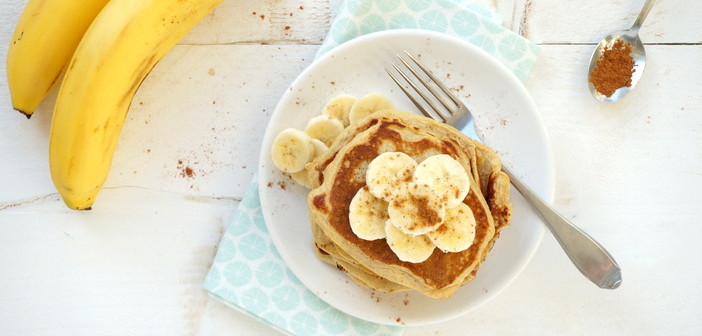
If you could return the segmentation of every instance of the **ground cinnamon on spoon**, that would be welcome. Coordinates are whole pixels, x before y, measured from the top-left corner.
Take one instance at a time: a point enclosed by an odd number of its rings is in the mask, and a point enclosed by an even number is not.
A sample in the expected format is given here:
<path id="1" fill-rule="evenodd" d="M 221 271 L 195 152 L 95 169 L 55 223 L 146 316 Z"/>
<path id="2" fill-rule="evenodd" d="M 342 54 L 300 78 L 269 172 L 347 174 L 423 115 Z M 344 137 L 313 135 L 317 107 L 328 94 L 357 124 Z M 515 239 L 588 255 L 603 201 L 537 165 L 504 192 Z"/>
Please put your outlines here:
<path id="1" fill-rule="evenodd" d="M 628 87 L 632 84 L 631 80 L 634 70 L 634 61 L 631 55 L 632 47 L 630 43 L 621 40 L 617 40 L 610 48 L 606 48 L 601 56 L 598 60 L 594 69 L 590 74 L 589 80 L 598 92 L 605 96 L 609 97 L 618 89 L 622 87 Z"/>

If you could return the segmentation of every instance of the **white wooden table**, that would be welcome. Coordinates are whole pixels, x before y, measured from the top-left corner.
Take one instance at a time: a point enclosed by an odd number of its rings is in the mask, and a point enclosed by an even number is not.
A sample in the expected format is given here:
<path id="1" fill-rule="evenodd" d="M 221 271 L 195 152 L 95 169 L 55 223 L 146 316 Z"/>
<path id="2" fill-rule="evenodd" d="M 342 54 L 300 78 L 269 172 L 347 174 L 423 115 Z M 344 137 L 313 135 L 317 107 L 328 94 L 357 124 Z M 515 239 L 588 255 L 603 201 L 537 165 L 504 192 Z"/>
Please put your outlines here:
<path id="1" fill-rule="evenodd" d="M 275 104 L 292 80 L 309 64 L 326 33 L 339 0 L 227 0 L 179 43 L 155 68 L 138 91 L 131 107 L 108 180 L 92 212 L 77 212 L 66 209 L 54 189 L 48 171 L 48 134 L 55 90 L 29 121 L 12 110 L 5 80 L 6 47 L 25 0 L 0 0 L 0 199 L 0 335 L 270 335 L 276 331 L 208 297 L 201 286 L 222 234 L 256 169 L 261 138 Z M 532 261 L 515 282 L 497 298 L 467 316 L 441 324 L 407 328 L 406 335 L 499 335 L 702 334 L 702 212 L 702 22 L 702 2 L 690 0 L 658 1 L 641 31 L 648 57 L 645 73 L 636 90 L 625 100 L 613 105 L 601 105 L 590 96 L 586 86 L 587 65 L 596 40 L 610 31 L 630 27 L 644 1 L 483 0 L 505 17 L 504 25 L 541 45 L 542 53 L 526 84 L 540 110 L 554 150 L 556 190 L 554 206 L 609 248 L 623 268 L 624 285 L 615 291 L 599 290 L 580 275 L 548 233 Z M 194 177 L 182 173 L 185 167 L 193 169 Z"/>

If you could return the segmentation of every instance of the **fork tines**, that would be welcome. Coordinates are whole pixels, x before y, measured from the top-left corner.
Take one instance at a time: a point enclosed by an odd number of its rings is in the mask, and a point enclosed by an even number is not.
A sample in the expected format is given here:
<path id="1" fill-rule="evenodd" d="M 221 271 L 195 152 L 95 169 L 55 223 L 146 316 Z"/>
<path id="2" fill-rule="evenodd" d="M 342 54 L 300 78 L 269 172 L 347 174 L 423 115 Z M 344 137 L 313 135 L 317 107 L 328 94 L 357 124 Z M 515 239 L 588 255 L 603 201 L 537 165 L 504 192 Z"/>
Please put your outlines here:
<path id="1" fill-rule="evenodd" d="M 431 114 L 419 100 L 411 93 L 389 69 L 385 69 L 387 73 L 419 110 L 427 117 L 438 120 L 443 122 L 447 122 L 457 110 L 461 108 L 463 104 L 458 98 L 454 96 L 448 88 L 421 63 L 414 57 L 405 50 L 405 54 L 425 76 L 423 76 L 400 55 L 397 56 L 402 65 L 406 68 L 414 79 L 394 63 L 392 65 L 396 71 L 404 80 L 422 99 L 431 109 L 436 115 Z M 433 84 L 423 78 L 428 77 Z M 415 81 L 420 82 L 421 88 Z M 438 105 L 437 102 L 441 104 L 443 108 Z M 438 93 L 437 88 L 442 91 Z"/>

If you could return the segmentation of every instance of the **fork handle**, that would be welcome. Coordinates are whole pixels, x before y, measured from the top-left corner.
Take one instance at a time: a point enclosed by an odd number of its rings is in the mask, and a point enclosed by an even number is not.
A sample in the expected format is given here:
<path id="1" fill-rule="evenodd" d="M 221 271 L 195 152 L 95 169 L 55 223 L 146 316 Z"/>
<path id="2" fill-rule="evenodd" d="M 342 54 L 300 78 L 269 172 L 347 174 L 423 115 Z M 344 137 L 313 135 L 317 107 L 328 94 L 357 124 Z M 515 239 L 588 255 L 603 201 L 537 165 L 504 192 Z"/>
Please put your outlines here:
<path id="1" fill-rule="evenodd" d="M 555 237 L 570 259 L 583 275 L 599 287 L 607 289 L 614 289 L 619 287 L 622 281 L 620 268 L 611 255 L 595 240 L 558 213 L 537 195 L 508 169 L 503 166 L 503 170 L 509 177 L 513 186 L 520 192 L 538 214 Z"/>

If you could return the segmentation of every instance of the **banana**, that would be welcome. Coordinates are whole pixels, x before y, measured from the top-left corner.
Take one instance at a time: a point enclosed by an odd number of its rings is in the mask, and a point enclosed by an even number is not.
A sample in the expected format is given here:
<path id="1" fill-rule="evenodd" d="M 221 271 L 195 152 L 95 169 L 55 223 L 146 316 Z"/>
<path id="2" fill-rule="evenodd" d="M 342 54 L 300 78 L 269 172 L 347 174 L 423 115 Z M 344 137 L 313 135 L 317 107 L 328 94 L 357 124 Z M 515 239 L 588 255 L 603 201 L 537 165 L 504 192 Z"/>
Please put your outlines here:
<path id="1" fill-rule="evenodd" d="M 81 39 L 91 23 L 109 0 L 64 1 L 60 0 L 29 0 L 16 26 L 8 51 L 6 64 L 8 85 L 14 109 L 24 114 L 29 118 L 40 103 L 58 81 Z"/>
<path id="2" fill-rule="evenodd" d="M 329 147 L 320 140 L 318 139 L 313 139 L 315 138 L 311 139 L 311 142 L 314 148 L 314 153 L 313 158 L 315 158 L 323 154 L 330 149 L 329 148 Z"/>
<path id="3" fill-rule="evenodd" d="M 388 206 L 387 202 L 373 196 L 369 191 L 367 186 L 363 186 L 355 195 L 351 201 L 349 208 L 349 221 L 352 231 L 360 238 L 366 240 L 373 240 L 385 238 L 385 225 L 388 219 L 388 214 L 387 210 Z"/>
<path id="4" fill-rule="evenodd" d="M 306 164 L 313 159 L 315 149 L 311 137 L 303 131 L 291 128 L 288 128 L 279 133 L 274 140 L 271 151 L 271 158 L 275 166 L 281 170 L 290 173 L 294 173 L 303 170 Z"/>
<path id="5" fill-rule="evenodd" d="M 352 106 L 349 112 L 349 121 L 351 125 L 377 111 L 390 109 L 394 109 L 395 107 L 394 103 L 386 97 L 380 94 L 372 93 L 359 98 Z"/>
<path id="6" fill-rule="evenodd" d="M 468 249 L 472 244 L 475 237 L 476 229 L 476 221 L 472 211 L 466 204 L 462 203 L 455 207 L 447 209 L 443 224 L 436 229 L 426 233 L 427 237 L 443 252 L 459 252 Z"/>
<path id="7" fill-rule="evenodd" d="M 463 202 L 470 190 L 470 179 L 466 171 L 463 166 L 449 155 L 442 154 L 428 157 L 417 166 L 413 176 L 414 182 L 431 186 L 436 193 L 446 198 L 446 206 L 450 208 L 457 206 Z"/>
<path id="8" fill-rule="evenodd" d="M 357 101 L 357 97 L 347 94 L 340 94 L 330 99 L 324 107 L 322 114 L 327 115 L 333 118 L 337 119 L 341 121 L 344 127 L 348 126 L 350 124 L 349 119 L 349 113 L 352 106 Z"/>
<path id="9" fill-rule="evenodd" d="M 392 218 L 386 222 L 385 227 L 386 241 L 391 250 L 394 252 L 399 259 L 406 262 L 417 263 L 423 262 L 430 257 L 436 247 L 426 235 L 413 235 L 405 233 L 393 225 Z"/>
<path id="10" fill-rule="evenodd" d="M 312 188 L 312 185 L 309 180 L 309 175 L 307 169 L 302 169 L 301 171 L 295 172 L 290 174 L 293 180 L 299 184 L 303 186 L 308 188 Z M 313 146 L 313 155 L 311 160 L 324 153 L 329 149 L 324 143 L 317 139 L 310 139 Z"/>
<path id="11" fill-rule="evenodd" d="M 69 64 L 59 91 L 53 115 L 50 136 L 49 160 L 52 179 L 67 206 L 74 209 L 89 209 L 107 177 L 120 132 L 133 96 L 141 83 L 156 63 L 198 22 L 219 4 L 222 0 L 115 0 L 108 2 L 89 27 L 78 46 Z"/>
<path id="12" fill-rule="evenodd" d="M 393 193 L 403 184 L 407 183 L 411 180 L 414 169 L 417 165 L 416 161 L 406 154 L 401 152 L 385 152 L 378 156 L 369 163 L 366 175 L 366 183 L 370 191 L 374 196 L 389 202 L 391 201 Z"/>
<path id="13" fill-rule="evenodd" d="M 291 173 L 290 174 L 291 178 L 297 183 L 307 188 L 311 188 L 311 183 L 309 182 L 308 171 L 305 169 L 302 170 L 297 172 Z"/>
<path id="14" fill-rule="evenodd" d="M 313 138 L 320 140 L 326 145 L 329 146 L 344 129 L 342 122 L 327 115 L 320 115 L 314 117 L 309 120 L 305 128 L 305 132 Z"/>
<path id="15" fill-rule="evenodd" d="M 420 235 L 436 229 L 443 223 L 446 213 L 446 206 L 440 195 L 436 194 L 433 188 L 428 185 L 411 182 L 405 184 L 401 184 L 398 189 L 393 193 L 393 197 L 389 203 L 388 208 L 388 215 L 394 226 L 401 230 L 402 232 L 413 235 Z"/>

